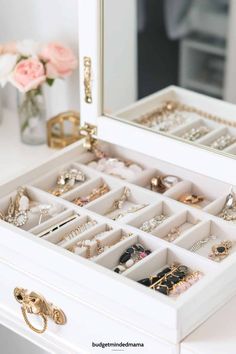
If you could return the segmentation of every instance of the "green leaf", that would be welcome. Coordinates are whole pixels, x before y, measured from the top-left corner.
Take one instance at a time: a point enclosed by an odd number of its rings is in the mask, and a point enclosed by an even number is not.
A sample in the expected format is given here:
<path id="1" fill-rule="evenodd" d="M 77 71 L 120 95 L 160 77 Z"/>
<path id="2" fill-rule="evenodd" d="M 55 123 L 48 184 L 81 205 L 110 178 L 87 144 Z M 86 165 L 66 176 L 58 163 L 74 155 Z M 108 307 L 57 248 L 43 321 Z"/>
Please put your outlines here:
<path id="1" fill-rule="evenodd" d="M 49 86 L 52 86 L 55 80 L 50 78 L 47 78 L 46 81 Z"/>

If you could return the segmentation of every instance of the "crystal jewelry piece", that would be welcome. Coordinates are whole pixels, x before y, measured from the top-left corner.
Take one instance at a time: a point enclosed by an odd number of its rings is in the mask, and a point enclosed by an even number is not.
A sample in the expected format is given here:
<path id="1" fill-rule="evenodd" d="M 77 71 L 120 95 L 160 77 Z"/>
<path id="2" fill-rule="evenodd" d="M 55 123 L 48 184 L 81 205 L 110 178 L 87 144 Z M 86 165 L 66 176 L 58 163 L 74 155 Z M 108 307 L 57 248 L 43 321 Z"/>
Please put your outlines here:
<path id="1" fill-rule="evenodd" d="M 232 242 L 228 240 L 224 240 L 219 244 L 217 244 L 213 246 L 210 255 L 209 253 L 209 258 L 217 262 L 219 262 L 226 258 L 229 254 L 229 250 L 232 248 L 233 244 Z"/>
<path id="2" fill-rule="evenodd" d="M 123 193 L 120 198 L 114 201 L 111 208 L 110 209 L 106 214 L 106 215 L 112 213 L 112 212 L 117 210 L 118 209 L 122 209 L 123 206 L 126 201 L 127 201 L 131 194 L 131 192 L 129 188 L 125 187 Z"/>
<path id="3" fill-rule="evenodd" d="M 147 204 L 138 204 L 140 205 L 135 205 L 126 210 L 123 211 L 112 218 L 113 221 L 114 219 L 114 221 L 122 218 L 128 214 L 133 213 L 135 213 L 140 210 L 146 207 L 147 206 L 149 205 Z"/>
<path id="4" fill-rule="evenodd" d="M 235 222 L 236 220 L 236 200 L 235 195 L 233 189 L 231 186 L 229 194 L 227 195 L 226 200 L 224 206 L 222 210 L 218 216 L 223 219 L 227 221 L 231 221 Z"/>
<path id="5" fill-rule="evenodd" d="M 29 206 L 30 202 L 28 197 L 26 194 L 25 189 L 24 187 L 20 187 L 17 189 L 17 193 L 15 199 L 11 198 L 10 197 L 10 202 L 7 211 L 6 215 L 3 215 L 5 214 L 1 212 L 1 219 L 7 222 L 12 224 L 17 227 L 21 227 L 25 225 L 26 224 L 28 220 L 28 216 Z"/>
<path id="6" fill-rule="evenodd" d="M 86 258 L 93 260 L 94 259 L 98 256 L 118 243 L 131 236 L 133 234 L 122 234 L 122 235 L 119 240 L 111 244 L 107 245 L 102 245 L 101 239 L 105 236 L 104 235 L 112 230 L 113 229 L 109 227 L 107 230 L 95 235 L 92 239 L 79 241 L 69 250 L 78 255 L 78 251 L 82 249 L 80 248 L 85 248 L 86 250 Z M 94 242 L 96 243 L 96 250 L 94 251 L 94 255 L 92 256 L 91 252 L 91 248 Z"/>
<path id="7" fill-rule="evenodd" d="M 143 115 L 137 119 L 135 119 L 135 122 L 146 126 L 151 128 L 155 128 L 156 130 L 163 131 L 167 132 L 182 124 L 187 122 L 188 120 L 188 116 L 185 117 L 182 112 L 176 110 L 173 103 L 171 102 L 165 102 L 164 104 L 150 112 L 147 113 Z"/>
<path id="8" fill-rule="evenodd" d="M 156 176 L 151 178 L 150 184 L 151 190 L 156 192 L 163 193 L 168 189 L 172 187 L 179 182 L 179 178 L 175 176 L 169 175 L 165 176 Z"/>
<path id="9" fill-rule="evenodd" d="M 116 177 L 122 179 L 126 180 L 135 178 L 137 174 L 138 174 L 143 171 L 143 168 L 139 165 L 133 162 L 128 161 L 124 161 L 119 158 L 115 158 L 107 156 L 108 155 L 97 147 L 93 149 L 94 155 L 95 153 L 95 158 L 96 159 L 89 163 L 88 162 L 88 166 L 95 169 L 99 171 Z"/>
<path id="10" fill-rule="evenodd" d="M 60 213 L 63 209 L 64 208 L 59 205 L 53 204 L 43 204 L 35 202 L 32 202 L 33 206 L 31 207 L 29 211 L 34 214 L 39 215 L 38 225 L 40 225 L 42 222 L 44 217 L 45 218 L 51 217 Z"/>
<path id="11" fill-rule="evenodd" d="M 60 196 L 65 193 L 69 191 L 73 188 L 74 188 L 75 184 L 79 182 L 83 182 L 87 179 L 85 175 L 82 171 L 75 168 L 73 168 L 62 172 L 57 178 L 56 187 L 53 188 L 49 190 L 49 194 L 50 193 L 56 196 Z"/>
<path id="12" fill-rule="evenodd" d="M 163 117 L 164 121 L 161 122 L 157 125 L 153 125 L 157 130 L 165 132 L 168 132 L 185 123 L 189 120 L 178 112 L 176 113 L 175 113 L 165 117 Z"/>
<path id="13" fill-rule="evenodd" d="M 211 130 L 207 127 L 205 126 L 201 126 L 197 128 L 193 128 L 188 131 L 187 132 L 183 134 L 182 138 L 186 140 L 191 141 L 193 142 L 209 133 L 210 131 Z"/>
<path id="14" fill-rule="evenodd" d="M 149 233 L 158 227 L 162 222 L 166 220 L 167 217 L 163 214 L 161 214 L 154 217 L 149 220 L 146 221 L 141 225 L 140 230 L 144 231 Z"/>
<path id="15" fill-rule="evenodd" d="M 183 203 L 188 205 L 200 207 L 199 206 L 198 204 L 202 202 L 203 200 L 204 202 L 204 198 L 203 196 L 199 196 L 195 194 L 186 194 L 182 196 L 179 199 L 179 201 Z"/>
<path id="16" fill-rule="evenodd" d="M 106 233 L 111 231 L 111 228 L 109 228 L 109 229 L 100 233 L 96 235 L 91 239 L 81 240 L 79 241 L 74 245 L 70 248 L 70 251 L 76 254 L 78 254 L 79 250 L 83 249 L 81 248 L 86 248 L 86 258 L 91 258 L 91 245 L 92 247 L 94 240 L 96 243 L 97 248 L 96 253 L 100 252 L 101 247 L 101 243 L 100 240 Z"/>
<path id="17" fill-rule="evenodd" d="M 126 250 L 120 257 L 118 266 L 116 266 L 113 271 L 119 274 L 123 273 L 125 270 L 133 266 L 133 265 L 141 260 L 150 254 L 152 254 L 150 250 L 144 248 L 142 244 L 138 243 L 134 245 L 126 249 Z"/>
<path id="18" fill-rule="evenodd" d="M 78 226 L 78 227 L 67 234 L 63 236 L 62 240 L 61 241 L 57 243 L 57 245 L 62 246 L 66 243 L 66 241 L 70 240 L 74 238 L 80 234 L 86 231 L 98 223 L 94 220 L 91 220 L 87 222 Z"/>
<path id="19" fill-rule="evenodd" d="M 219 150 L 223 150 L 232 144 L 235 143 L 236 139 L 236 137 L 233 136 L 229 134 L 227 134 L 222 136 L 221 136 L 214 141 L 210 146 L 215 149 Z"/>
<path id="20" fill-rule="evenodd" d="M 27 212 L 22 210 L 23 211 L 16 212 L 13 220 L 13 224 L 17 227 L 21 227 L 26 224 L 26 223 L 28 220 L 28 214 Z"/>
<path id="21" fill-rule="evenodd" d="M 180 235 L 180 231 L 179 227 L 174 227 L 176 228 L 171 229 L 167 235 L 163 237 L 163 239 L 169 242 L 172 242 L 176 240 Z"/>
<path id="22" fill-rule="evenodd" d="M 235 195 L 233 190 L 233 186 L 232 188 L 231 186 L 230 191 L 226 198 L 225 207 L 229 208 L 227 209 L 232 209 L 234 207 L 235 199 Z"/>
<path id="23" fill-rule="evenodd" d="M 50 208 L 51 210 L 52 206 L 51 204 L 41 204 L 37 205 L 31 208 L 30 211 L 34 214 L 38 214 L 39 216 L 38 225 L 40 225 L 42 221 L 43 218 L 49 216 Z"/>
<path id="24" fill-rule="evenodd" d="M 102 184 L 102 185 L 98 187 L 93 189 L 92 191 L 88 196 L 84 197 L 79 197 L 73 200 L 73 203 L 81 207 L 82 207 L 90 202 L 95 200 L 105 194 L 109 192 L 110 190 L 107 184 L 105 183 Z"/>
<path id="25" fill-rule="evenodd" d="M 189 116 L 189 113 L 194 114 L 217 123 L 232 127 L 236 127 L 236 122 L 232 120 L 225 119 L 221 117 L 204 111 L 195 107 L 190 106 L 181 102 L 175 101 L 171 101 L 167 100 L 169 101 L 162 102 L 160 106 L 156 108 L 152 111 L 148 112 L 134 120 L 136 122 L 148 126 L 152 126 L 153 122 L 156 124 L 155 121 L 161 121 L 165 119 L 162 117 L 165 117 L 175 113 L 182 113 L 180 114 L 186 113 L 187 116 Z"/>
<path id="26" fill-rule="evenodd" d="M 18 210 L 25 211 L 29 209 L 29 199 L 25 194 L 25 188 L 23 187 L 19 187 L 17 190 L 17 194 L 15 200 L 15 209 Z"/>
<path id="27" fill-rule="evenodd" d="M 216 240 L 217 238 L 216 236 L 212 235 L 210 236 L 209 236 L 201 240 L 196 241 L 191 247 L 189 250 L 194 253 L 196 252 L 210 241 L 212 240 Z"/>
<path id="28" fill-rule="evenodd" d="M 50 227 L 48 229 L 44 230 L 38 234 L 35 235 L 40 238 L 43 237 L 47 236 L 53 232 L 57 230 L 61 227 L 74 220 L 80 216 L 78 214 L 74 214 L 65 219 Z"/>

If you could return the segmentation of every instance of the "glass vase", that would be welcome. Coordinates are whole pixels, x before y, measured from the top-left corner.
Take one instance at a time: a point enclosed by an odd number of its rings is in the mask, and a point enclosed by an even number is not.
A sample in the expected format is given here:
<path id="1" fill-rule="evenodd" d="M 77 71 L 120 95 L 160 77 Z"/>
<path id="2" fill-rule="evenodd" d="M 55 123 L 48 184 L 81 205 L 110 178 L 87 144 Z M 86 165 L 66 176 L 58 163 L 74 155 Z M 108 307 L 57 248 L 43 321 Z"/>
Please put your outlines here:
<path id="1" fill-rule="evenodd" d="M 18 93 L 18 111 L 20 122 L 20 129 L 21 139 L 23 143 L 31 145 L 38 145 L 46 143 L 46 116 L 45 101 L 41 87 L 37 89 L 34 89 L 22 94 L 23 93 Z"/>

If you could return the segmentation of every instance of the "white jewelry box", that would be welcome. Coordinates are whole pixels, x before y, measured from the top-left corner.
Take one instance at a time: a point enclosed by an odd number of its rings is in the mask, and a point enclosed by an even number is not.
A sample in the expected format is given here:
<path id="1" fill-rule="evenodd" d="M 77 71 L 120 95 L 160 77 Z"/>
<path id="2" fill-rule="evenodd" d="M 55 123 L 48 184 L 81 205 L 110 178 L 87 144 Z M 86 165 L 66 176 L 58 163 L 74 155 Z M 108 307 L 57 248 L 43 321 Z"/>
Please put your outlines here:
<path id="1" fill-rule="evenodd" d="M 122 157 L 140 163 L 145 169 L 135 180 L 128 182 L 119 180 L 96 171 L 85 165 L 91 158 L 81 141 L 61 151 L 58 155 L 26 174 L 0 187 L 0 210 L 6 210 L 10 195 L 21 185 L 25 185 L 29 194 L 39 201 L 58 203 L 65 209 L 61 214 L 37 227 L 35 221 L 27 231 L 1 221 L 0 254 L 0 269 L 2 288 L 0 319 L 2 323 L 54 353 L 87 353 L 101 350 L 91 346 L 93 342 L 125 342 L 144 343 L 146 353 L 153 354 L 153 349 L 163 354 L 179 354 L 181 341 L 236 293 L 234 268 L 236 262 L 235 247 L 231 252 L 230 256 L 219 264 L 207 258 L 211 244 L 196 255 L 188 250 L 194 242 L 214 234 L 219 240 L 228 239 L 235 241 L 235 225 L 226 222 L 217 217 L 223 206 L 231 184 L 235 181 L 235 159 L 198 147 L 127 123 L 122 120 L 101 116 L 100 67 L 98 59 L 99 48 L 97 35 L 98 11 L 94 1 L 88 0 L 79 8 L 80 26 L 80 63 L 86 55 L 92 58 L 94 80 L 93 91 L 93 103 L 84 103 L 84 72 L 81 64 L 81 112 L 82 122 L 97 125 L 97 137 L 106 142 L 110 155 Z M 106 251 L 93 262 L 85 259 L 83 253 L 76 255 L 54 243 L 73 228 L 89 219 L 97 220 L 98 225 L 80 236 L 89 237 L 109 226 L 113 227 L 110 236 L 112 240 L 124 233 L 134 233 L 130 237 Z M 67 323 L 60 327 L 49 321 L 48 329 L 41 337 L 27 327 L 22 316 L 19 303 L 14 299 L 14 287 L 24 288 L 41 294 L 63 310 L 67 318 Z M 204 277 L 178 298 L 172 299 L 142 286 L 135 281 L 152 274 L 175 260 L 204 273 Z M 226 118 L 234 116 L 236 108 L 229 104 L 177 88 L 171 87 L 127 109 L 127 114 L 136 109 L 140 113 L 155 104 L 161 98 L 175 95 L 181 100 Z M 59 172 L 71 165 L 76 166 L 84 171 L 88 178 L 86 182 L 62 198 L 57 198 L 46 192 Z M 122 191 L 125 185 L 131 189 L 132 202 L 149 204 L 146 208 L 115 222 L 104 215 Z M 152 254 L 121 275 L 115 274 L 112 270 L 124 250 L 136 241 L 140 241 L 152 250 Z M 88 191 L 101 180 L 105 180 L 113 191 L 80 209 L 70 202 L 73 193 L 77 196 Z M 177 175 L 182 181 L 163 195 L 145 189 L 151 177 L 158 173 Z M 74 212 L 80 213 L 79 220 L 64 226 L 43 240 L 33 234 L 69 216 Z M 202 211 L 178 202 L 179 196 L 190 191 L 205 194 L 207 202 Z M 162 212 L 167 214 L 167 220 L 150 235 L 139 230 L 141 223 Z M 172 228 L 183 224 L 189 228 L 175 241 L 170 243 L 162 239 Z M 29 316 L 36 328 L 42 326 L 40 316 Z M 90 18 L 91 26 L 88 34 L 86 18 Z"/>
<path id="2" fill-rule="evenodd" d="M 50 301 L 62 308 L 67 317 L 67 324 L 58 328 L 50 322 L 48 332 L 44 335 L 50 343 L 55 335 L 57 342 L 75 352 L 77 347 L 90 351 L 90 342 L 104 341 L 104 327 L 107 333 L 105 337 L 107 341 L 120 341 L 127 325 L 131 332 L 125 331 L 128 342 L 129 335 L 141 338 L 147 346 L 154 341 L 158 341 L 168 348 L 166 353 L 178 352 L 178 344 L 181 340 L 234 295 L 236 291 L 234 286 L 235 278 L 234 268 L 236 260 L 233 247 L 231 255 L 219 264 L 207 259 L 208 249 L 195 255 L 188 250 L 194 242 L 210 235 L 217 235 L 220 241 L 225 238 L 235 240 L 235 226 L 222 220 L 216 216 L 229 189 L 229 185 L 147 156 L 113 145 L 108 146 L 111 156 L 127 157 L 133 161 L 137 161 L 144 167 L 144 171 L 131 183 L 122 181 L 98 172 L 85 165 L 91 158 L 91 154 L 86 153 L 80 142 L 60 152 L 58 156 L 23 176 L 1 187 L 0 210 L 5 209 L 10 194 L 20 185 L 25 185 L 30 196 L 42 201 L 62 204 L 65 209 L 60 215 L 38 227 L 31 226 L 34 233 L 60 219 L 69 215 L 74 211 L 81 215 L 80 219 L 63 227 L 43 240 L 28 232 L 1 221 L 1 270 L 4 295 L 1 302 L 2 310 L 2 317 L 12 317 L 13 322 L 24 326 L 19 304 L 15 300 L 13 294 L 14 287 L 21 287 L 41 293 Z M 123 230 L 134 235 L 109 249 L 93 262 L 85 259 L 81 256 L 73 254 L 66 249 L 53 243 L 88 217 L 95 219 L 99 224 L 86 232 L 87 236 L 110 224 L 114 229 L 110 234 L 115 236 Z M 83 208 L 77 207 L 69 201 L 71 192 L 63 198 L 54 197 L 45 192 L 63 166 L 73 164 L 82 170 L 88 177 L 88 181 L 74 189 L 75 197 L 84 188 L 92 184 L 100 178 L 111 186 L 112 191 Z M 172 299 L 146 288 L 134 281 L 152 274 L 173 261 L 177 261 L 204 273 L 204 277 L 178 298 Z M 150 204 L 146 208 L 115 222 L 103 215 L 124 186 L 130 187 L 135 202 Z M 151 254 L 121 275 L 115 274 L 112 270 L 123 251 L 138 240 L 152 250 Z M 179 176 L 182 181 L 162 195 L 145 188 L 150 178 L 157 171 Z M 194 189 L 200 187 L 209 202 L 202 211 L 176 201 L 179 195 Z M 169 214 L 167 220 L 154 231 L 152 236 L 138 229 L 142 222 L 162 212 Z M 172 244 L 162 239 L 171 228 L 188 223 L 193 226 L 187 230 Z M 195 220 L 199 220 L 198 224 L 194 225 Z M 103 329 L 101 333 L 98 327 Z"/>

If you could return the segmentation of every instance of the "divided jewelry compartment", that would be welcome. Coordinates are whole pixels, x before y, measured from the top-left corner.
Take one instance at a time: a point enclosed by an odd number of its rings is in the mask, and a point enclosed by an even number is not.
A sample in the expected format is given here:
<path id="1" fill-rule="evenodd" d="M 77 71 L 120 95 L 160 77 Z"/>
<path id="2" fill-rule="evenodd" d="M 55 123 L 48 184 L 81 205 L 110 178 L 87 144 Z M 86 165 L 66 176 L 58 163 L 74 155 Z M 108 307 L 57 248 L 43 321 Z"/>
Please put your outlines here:
<path id="1" fill-rule="evenodd" d="M 108 177 L 101 177 L 96 175 L 87 182 L 79 186 L 68 192 L 64 195 L 62 195 L 62 198 L 81 207 L 90 207 L 94 202 L 98 200 L 103 196 L 109 195 L 113 190 L 117 189 L 119 185 L 118 182 L 113 180 Z"/>
<path id="2" fill-rule="evenodd" d="M 145 176 L 147 169 L 144 164 L 139 164 L 141 163 L 136 161 L 138 160 L 133 158 L 129 159 L 121 153 L 114 149 L 112 145 L 106 143 L 102 143 L 99 149 L 95 149 L 94 153 L 87 152 L 81 156 L 76 162 L 79 164 L 85 165 L 91 169 L 104 174 L 105 175 L 109 175 L 124 181 L 131 182 L 144 174 Z"/>
<path id="3" fill-rule="evenodd" d="M 180 202 L 186 205 L 206 211 L 211 210 L 211 207 L 219 198 L 220 200 L 222 195 L 226 195 L 229 191 L 229 186 L 220 186 L 217 189 L 211 184 L 206 187 L 205 185 L 201 186 L 200 187 L 200 183 L 195 183 L 195 181 L 191 182 L 186 180 L 179 183 L 175 186 L 169 191 L 167 196 Z"/>
<path id="4" fill-rule="evenodd" d="M 203 139 L 210 135 L 214 134 L 218 127 L 215 123 L 201 119 L 196 119 L 190 123 L 183 125 L 179 128 L 172 132 L 172 135 L 176 136 L 185 140 L 200 144 Z"/>
<path id="5" fill-rule="evenodd" d="M 144 190 L 134 186 L 125 185 L 110 193 L 100 198 L 88 207 L 87 209 L 114 221 L 118 221 L 124 223 L 131 219 L 135 215 L 140 215 L 142 210 L 146 209 L 150 205 L 154 203 L 156 199 L 156 195 L 151 195 Z"/>
<path id="6" fill-rule="evenodd" d="M 55 168 L 43 176 L 41 176 L 33 181 L 32 185 L 37 188 L 56 196 L 65 196 L 71 191 L 79 187 L 84 184 L 88 183 L 95 175 L 92 171 L 87 169 L 83 166 L 79 166 L 75 163 L 66 163 L 68 164 L 63 164 L 59 167 Z M 77 172 L 81 178 L 78 181 L 73 179 L 73 183 L 69 186 L 71 179 L 66 177 L 62 179 L 63 173 L 68 173 L 71 171 Z M 61 184 L 57 183 L 61 178 L 62 180 Z M 68 188 L 64 187 L 68 184 Z"/>
<path id="7" fill-rule="evenodd" d="M 178 244 L 178 240 L 186 235 L 190 235 L 199 223 L 203 223 L 202 222 L 198 215 L 196 215 L 193 213 L 187 210 L 184 211 L 182 211 L 175 215 L 165 223 L 161 224 L 158 228 L 154 229 L 151 233 L 159 238 L 168 242 L 173 242 L 174 244 Z"/>
<path id="8" fill-rule="evenodd" d="M 210 265 L 209 262 L 192 255 L 187 252 L 184 252 L 180 249 L 175 249 L 169 248 L 161 248 L 147 257 L 141 262 L 134 267 L 132 267 L 124 273 L 124 276 L 138 283 L 139 286 L 148 288 L 149 290 L 154 291 L 157 296 L 167 297 L 171 300 L 178 301 L 181 296 L 190 291 L 194 290 L 194 286 L 201 282 L 207 275 L 214 271 L 215 267 Z M 187 268 L 186 275 L 182 278 L 178 279 L 175 283 L 169 284 L 170 293 L 166 293 L 155 289 L 155 286 L 161 285 L 163 280 L 166 280 L 172 271 L 178 270 L 182 266 Z M 189 285 L 182 288 L 180 292 L 174 293 L 175 286 L 180 286 L 180 281 Z M 194 282 L 188 283 L 187 277 L 196 273 L 197 276 Z M 169 271 L 162 274 L 159 279 L 155 279 L 156 276 L 166 269 L 167 267 Z M 147 280 L 151 278 L 152 282 L 147 286 Z"/>
<path id="9" fill-rule="evenodd" d="M 210 220 L 206 220 L 198 224 L 188 232 L 184 234 L 175 241 L 175 244 L 180 247 L 184 248 L 195 254 L 199 255 L 208 259 L 212 261 L 219 262 L 230 260 L 231 256 L 236 252 L 236 246 L 235 227 L 222 227 L 222 225 L 214 221 Z M 224 252 L 221 257 L 218 257 L 218 251 L 215 255 L 213 251 L 214 246 L 217 250 L 217 247 L 224 248 L 224 243 L 229 241 L 230 247 L 226 251 L 226 256 L 224 259 Z"/>
<path id="10" fill-rule="evenodd" d="M 134 124 L 145 128 L 145 130 L 158 131 L 162 134 L 183 140 L 192 144 L 210 149 L 215 152 L 222 152 L 230 154 L 231 156 L 236 155 L 236 125 L 232 117 L 235 117 L 235 108 L 232 104 L 185 89 L 173 85 L 166 88 L 144 98 L 128 106 L 120 111 L 113 113 L 122 120 L 134 123 Z M 196 131 L 202 125 L 210 129 L 202 134 Z M 194 139 L 189 139 L 183 135 L 187 133 L 190 137 L 190 129 L 194 129 L 191 133 Z M 229 136 L 225 136 L 229 134 L 233 138 L 232 142 Z M 215 146 L 210 145 L 216 140 Z"/>
<path id="11" fill-rule="evenodd" d="M 214 131 L 210 134 L 206 135 L 205 137 L 201 139 L 201 144 L 215 149 L 219 151 L 229 152 L 230 153 L 235 148 L 236 144 L 236 129 L 234 128 L 220 127 Z"/>
<path id="12" fill-rule="evenodd" d="M 148 332 L 176 343 L 198 325 L 218 307 L 222 305 L 236 291 L 234 287 L 224 289 L 228 284 L 235 280 L 235 276 L 228 267 L 233 266 L 236 260 L 233 246 L 229 255 L 225 261 L 218 263 L 209 259 L 200 252 L 192 253 L 189 249 L 194 242 L 212 233 L 219 235 L 215 242 L 219 243 L 225 239 L 233 240 L 234 226 L 222 220 L 217 221 L 213 213 L 215 205 L 225 198 L 231 187 L 225 183 L 202 176 L 161 161 L 155 160 L 139 154 L 139 160 L 130 151 L 120 148 L 116 155 L 116 148 L 112 147 L 110 155 L 133 160 L 145 168 L 131 183 L 95 170 L 86 165 L 91 153 L 86 152 L 78 157 L 74 154 L 66 153 L 63 160 L 59 160 L 58 167 L 43 177 L 39 169 L 37 177 L 32 178 L 31 186 L 27 187 L 41 202 L 56 203 L 63 206 L 62 212 L 45 221 L 40 225 L 34 223 L 27 234 L 28 239 L 32 233 L 31 243 L 35 239 L 40 251 L 41 246 L 53 252 L 58 262 L 62 262 L 65 267 L 65 273 L 61 273 L 62 279 L 74 276 L 74 283 L 85 281 L 84 286 L 96 292 L 102 292 L 108 303 L 112 300 L 114 306 L 109 308 L 110 315 L 115 313 L 115 304 L 120 303 L 131 316 L 127 321 L 131 322 L 144 330 L 148 327 Z M 192 271 L 200 271 L 205 275 L 178 297 L 167 296 L 137 283 L 136 281 L 160 271 L 167 265 L 172 266 L 175 262 L 187 266 Z M 77 185 L 71 190 L 58 197 L 48 193 L 58 174 L 68 167 L 72 166 L 84 172 L 88 178 L 84 183 Z M 152 252 L 129 267 L 121 274 L 116 274 L 114 270 L 124 252 L 136 243 L 140 243 Z M 179 176 L 180 182 L 162 194 L 146 189 L 148 180 L 158 172 L 162 175 Z M 138 205 L 147 205 L 133 213 L 129 213 L 120 218 L 112 220 L 113 215 L 106 215 L 116 201 L 120 199 L 125 188 L 129 189 L 128 203 L 122 205 L 124 209 Z M 178 201 L 179 196 L 185 193 L 202 193 L 210 203 L 202 208 L 194 208 Z M 73 203 L 74 198 L 85 197 L 105 181 L 111 191 L 81 207 Z M 167 218 L 148 233 L 139 229 L 142 224 L 163 213 Z M 84 229 L 71 238 L 65 239 L 66 236 L 81 226 L 93 220 L 97 221 L 90 228 Z M 176 239 L 169 243 L 164 237 L 175 228 L 180 228 L 180 233 Z M 75 253 L 71 251 L 78 242 L 89 240 L 90 250 L 88 255 L 88 247 L 79 246 Z M 99 289 L 89 280 L 91 275 L 104 281 Z M 10 200 L 1 189 L 0 209 Z M 203 306 L 203 310 L 196 313 L 193 309 L 194 305 Z M 190 321 L 186 320 L 189 304 L 192 315 Z M 47 266 L 50 270 L 60 265 L 56 263 Z M 95 236 L 104 233 L 99 240 L 99 248 Z M 13 191 L 18 185 L 17 179 L 12 186 Z M 15 227 L 15 232 L 20 240 L 20 232 Z M 100 246 L 105 248 L 99 253 Z M 65 243 L 57 245 L 64 239 Z M 143 321 L 138 315 L 142 313 Z M 125 298 L 129 299 L 128 306 Z M 119 317 L 118 311 L 114 316 Z M 69 218 L 73 219 L 64 223 Z M 122 212 L 122 208 L 116 212 Z M 220 291 L 220 296 L 216 295 Z"/>
<path id="13" fill-rule="evenodd" d="M 40 225 L 43 225 L 56 216 L 65 213 L 66 208 L 60 200 L 56 200 L 46 193 L 42 194 L 38 189 L 31 186 L 25 185 L 27 186 L 21 187 L 17 190 L 13 191 L 10 195 L 6 195 L 0 202 L 1 218 L 7 222 L 13 223 L 18 227 L 20 227 L 24 230 L 29 231 L 35 228 Z M 24 200 L 20 199 L 17 201 L 18 196 L 21 192 Z"/>

